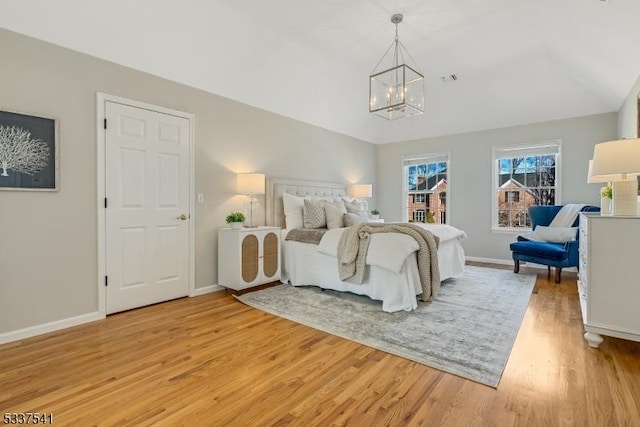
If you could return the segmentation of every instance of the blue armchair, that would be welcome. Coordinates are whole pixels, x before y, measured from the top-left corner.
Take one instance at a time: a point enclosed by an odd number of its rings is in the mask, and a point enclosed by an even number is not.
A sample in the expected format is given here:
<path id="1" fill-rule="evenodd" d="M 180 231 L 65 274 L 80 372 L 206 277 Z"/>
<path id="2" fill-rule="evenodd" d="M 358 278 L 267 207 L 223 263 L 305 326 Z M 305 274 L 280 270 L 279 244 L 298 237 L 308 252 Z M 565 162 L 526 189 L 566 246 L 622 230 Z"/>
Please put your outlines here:
<path id="1" fill-rule="evenodd" d="M 577 232 L 576 240 L 563 243 L 555 243 L 536 241 L 531 241 L 519 235 L 516 242 L 511 243 L 510 247 L 514 263 L 514 272 L 518 274 L 521 261 L 545 265 L 548 267 L 548 277 L 550 277 L 550 270 L 552 266 L 555 267 L 555 282 L 560 284 L 562 267 L 578 267 L 578 255 L 579 241 Z M 533 230 L 539 225 L 548 226 L 562 207 L 560 204 L 555 206 L 530 206 L 528 210 Z M 594 206 L 586 206 L 582 208 L 581 212 L 599 212 L 601 208 Z M 577 228 L 579 219 L 576 220 L 572 226 Z"/>

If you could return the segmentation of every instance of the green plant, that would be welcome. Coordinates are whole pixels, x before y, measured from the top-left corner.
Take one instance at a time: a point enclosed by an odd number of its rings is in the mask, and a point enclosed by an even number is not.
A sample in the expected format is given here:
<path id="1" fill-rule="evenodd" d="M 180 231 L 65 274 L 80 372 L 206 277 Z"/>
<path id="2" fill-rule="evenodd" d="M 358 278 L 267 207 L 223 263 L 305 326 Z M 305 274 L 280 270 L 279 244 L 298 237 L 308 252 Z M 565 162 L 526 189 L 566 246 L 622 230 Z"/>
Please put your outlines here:
<path id="1" fill-rule="evenodd" d="M 371 214 L 374 215 L 379 215 L 380 213 L 378 209 L 373 209 L 372 211 L 371 209 Z"/>
<path id="2" fill-rule="evenodd" d="M 239 212 L 233 212 L 226 216 L 226 221 L 228 224 L 236 222 L 244 222 L 245 220 L 245 216 L 243 213 Z"/>
<path id="3" fill-rule="evenodd" d="M 606 198 L 612 199 L 613 191 L 611 184 L 601 188 L 600 192 L 601 196 L 601 197 Z"/>

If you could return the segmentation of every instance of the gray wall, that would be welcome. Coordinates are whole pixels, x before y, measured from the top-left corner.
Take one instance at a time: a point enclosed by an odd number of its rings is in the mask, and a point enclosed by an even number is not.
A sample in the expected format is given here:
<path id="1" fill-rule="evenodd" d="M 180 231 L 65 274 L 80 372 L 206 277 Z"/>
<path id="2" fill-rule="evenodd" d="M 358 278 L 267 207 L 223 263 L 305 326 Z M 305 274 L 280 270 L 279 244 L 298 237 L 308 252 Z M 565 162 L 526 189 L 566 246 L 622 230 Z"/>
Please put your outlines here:
<path id="1" fill-rule="evenodd" d="M 337 182 L 358 181 L 375 183 L 376 147 L 368 143 L 305 124 L 195 89 L 0 29 L 0 108 L 57 117 L 60 125 L 60 191 L 49 193 L 0 191 L 0 333 L 7 332 L 97 311 L 96 92 L 102 92 L 193 113 L 196 117 L 196 192 L 205 192 L 205 203 L 196 205 L 196 287 L 203 287 L 217 283 L 217 229 L 225 225 L 224 218 L 231 210 L 247 210 L 246 198 L 235 194 L 235 172 L 253 171 L 265 173 L 269 177 L 286 177 Z M 264 218 L 264 196 L 258 209 L 260 221 Z"/>
<path id="2" fill-rule="evenodd" d="M 640 96 L 640 75 L 622 105 L 618 113 L 618 138 L 640 138 L 638 131 L 638 99 Z"/>
<path id="3" fill-rule="evenodd" d="M 491 232 L 492 146 L 531 142 L 552 139 L 562 139 L 562 171 L 561 180 L 562 203 L 591 203 L 599 206 L 599 185 L 586 184 L 588 163 L 596 143 L 615 139 L 617 122 L 616 112 L 598 115 L 506 128 L 381 145 L 377 150 L 379 194 L 378 205 L 383 217 L 388 220 L 402 220 L 402 156 L 446 151 L 450 152 L 449 196 L 450 224 L 466 231 L 468 238 L 464 243 L 466 254 L 473 257 L 507 260 L 511 258 L 508 246 L 514 238 L 514 233 Z"/>

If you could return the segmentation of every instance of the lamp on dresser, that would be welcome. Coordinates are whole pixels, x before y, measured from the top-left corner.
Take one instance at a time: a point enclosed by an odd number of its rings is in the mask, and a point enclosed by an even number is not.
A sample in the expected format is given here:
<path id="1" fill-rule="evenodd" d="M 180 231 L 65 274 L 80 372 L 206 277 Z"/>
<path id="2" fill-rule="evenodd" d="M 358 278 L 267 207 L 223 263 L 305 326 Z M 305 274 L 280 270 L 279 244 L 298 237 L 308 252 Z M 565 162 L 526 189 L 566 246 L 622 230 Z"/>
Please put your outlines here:
<path id="1" fill-rule="evenodd" d="M 612 206 L 611 192 L 608 197 L 605 194 L 607 188 L 611 189 L 611 182 L 621 178 L 617 175 L 597 175 L 593 174 L 593 160 L 589 160 L 588 169 L 588 176 L 587 183 L 606 183 L 608 187 L 604 187 L 600 190 L 601 198 L 601 208 L 600 215 L 612 215 Z M 628 175 L 626 181 L 636 181 L 636 177 L 632 175 Z"/>
<path id="2" fill-rule="evenodd" d="M 595 144 L 591 175 L 610 180 L 613 184 L 613 203 L 612 212 L 614 216 L 634 216 L 638 215 L 637 202 L 638 185 L 636 175 L 640 175 L 640 139 L 625 139 Z"/>
<path id="3" fill-rule="evenodd" d="M 249 197 L 250 203 L 249 226 L 254 228 L 253 221 L 253 206 L 257 200 L 255 195 L 261 195 L 265 193 L 265 175 L 258 173 L 242 173 L 237 175 L 237 189 L 238 193 Z"/>

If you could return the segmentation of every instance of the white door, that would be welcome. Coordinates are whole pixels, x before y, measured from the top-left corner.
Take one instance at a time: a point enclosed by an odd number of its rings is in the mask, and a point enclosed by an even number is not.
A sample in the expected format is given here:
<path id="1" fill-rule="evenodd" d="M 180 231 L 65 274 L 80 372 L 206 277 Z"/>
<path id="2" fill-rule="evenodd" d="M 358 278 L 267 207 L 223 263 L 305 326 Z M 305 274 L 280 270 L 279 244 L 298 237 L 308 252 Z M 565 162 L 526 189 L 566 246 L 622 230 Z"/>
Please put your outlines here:
<path id="1" fill-rule="evenodd" d="M 189 119 L 107 101 L 105 107 L 107 124 L 105 141 L 106 199 L 106 310 L 107 314 L 164 301 L 188 295 L 189 285 L 189 146 Z"/>

